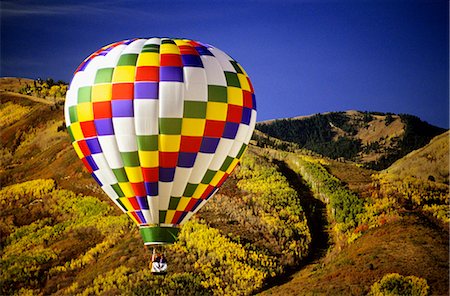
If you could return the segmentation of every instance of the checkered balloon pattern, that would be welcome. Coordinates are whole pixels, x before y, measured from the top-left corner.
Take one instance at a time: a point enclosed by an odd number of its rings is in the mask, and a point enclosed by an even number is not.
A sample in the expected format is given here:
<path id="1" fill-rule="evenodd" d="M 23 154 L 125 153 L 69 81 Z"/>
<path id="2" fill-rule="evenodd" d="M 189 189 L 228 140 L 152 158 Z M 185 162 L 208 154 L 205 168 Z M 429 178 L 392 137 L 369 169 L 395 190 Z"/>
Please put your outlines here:
<path id="1" fill-rule="evenodd" d="M 211 198 L 237 165 L 248 145 L 256 122 L 256 105 L 254 91 L 249 78 L 241 65 L 219 49 L 209 45 L 186 39 L 152 38 L 124 40 L 104 47 L 92 54 L 77 68 L 67 94 L 65 108 L 65 120 L 75 150 L 89 172 L 110 198 L 140 226 L 176 227 L 183 224 Z"/>

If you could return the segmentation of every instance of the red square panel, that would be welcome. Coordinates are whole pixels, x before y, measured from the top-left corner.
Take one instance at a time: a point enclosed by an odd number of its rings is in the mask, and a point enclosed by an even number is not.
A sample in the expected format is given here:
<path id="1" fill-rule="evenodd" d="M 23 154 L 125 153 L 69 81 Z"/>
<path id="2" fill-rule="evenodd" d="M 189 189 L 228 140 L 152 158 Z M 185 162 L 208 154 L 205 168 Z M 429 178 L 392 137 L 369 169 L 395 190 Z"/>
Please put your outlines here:
<path id="1" fill-rule="evenodd" d="M 129 201 L 132 205 L 134 210 L 140 210 L 139 204 L 136 198 L 137 197 L 129 197 L 128 199 Z"/>
<path id="2" fill-rule="evenodd" d="M 182 136 L 181 137 L 180 152 L 190 152 L 195 153 L 200 151 L 201 144 L 202 142 L 202 137 Z"/>
<path id="3" fill-rule="evenodd" d="M 97 119 L 113 118 L 112 117 L 111 103 L 108 101 L 104 102 L 94 102 L 93 105 L 94 118 Z"/>
<path id="4" fill-rule="evenodd" d="M 186 45 L 181 45 L 183 46 L 179 46 L 180 53 L 183 55 L 198 55 L 198 53 L 195 49 L 194 47 Z"/>
<path id="5" fill-rule="evenodd" d="M 221 179 L 216 186 L 219 187 L 226 181 L 229 175 L 230 174 L 225 173 L 223 177 Z"/>
<path id="6" fill-rule="evenodd" d="M 88 121 L 84 122 L 80 122 L 80 126 L 82 131 L 85 138 L 92 137 L 96 136 L 96 130 L 95 126 L 94 121 Z"/>
<path id="7" fill-rule="evenodd" d="M 218 138 L 222 137 L 225 125 L 226 122 L 224 121 L 206 120 L 204 135 L 206 137 L 214 137 Z"/>
<path id="8" fill-rule="evenodd" d="M 160 66 L 168 66 L 181 67 L 183 66 L 181 58 L 181 56 L 177 54 L 161 54 L 160 57 Z"/>
<path id="9" fill-rule="evenodd" d="M 143 224 L 143 222 L 136 213 L 137 212 L 132 211 L 134 212 L 129 212 L 136 220 L 139 224 Z"/>
<path id="10" fill-rule="evenodd" d="M 208 185 L 208 186 L 201 196 L 201 199 L 206 199 L 211 192 L 215 189 L 215 187 L 211 185 Z"/>
<path id="11" fill-rule="evenodd" d="M 243 91 L 243 104 L 244 102 L 243 106 L 251 109 L 253 107 L 252 104 L 252 93 L 247 91 Z"/>
<path id="12" fill-rule="evenodd" d="M 229 104 L 228 107 L 227 117 L 226 121 L 229 122 L 240 123 L 242 119 L 242 107 L 240 106 Z"/>
<path id="13" fill-rule="evenodd" d="M 159 168 L 157 167 L 155 168 L 142 168 L 143 177 L 145 182 L 158 182 L 159 178 Z"/>
<path id="14" fill-rule="evenodd" d="M 145 196 L 147 195 L 145 187 L 143 182 L 138 182 L 140 183 L 130 183 L 136 196 Z"/>
<path id="15" fill-rule="evenodd" d="M 178 156 L 178 152 L 159 152 L 159 161 L 160 167 L 165 168 L 173 168 L 177 166 Z"/>
<path id="16" fill-rule="evenodd" d="M 80 149 L 84 156 L 88 156 L 91 155 L 90 149 L 89 148 L 85 140 L 81 140 L 77 142 L 79 147 L 80 147 Z"/>
<path id="17" fill-rule="evenodd" d="M 138 81 L 146 81 L 159 82 L 159 67 L 153 66 L 142 66 L 136 68 L 136 76 L 135 80 Z"/>
<path id="18" fill-rule="evenodd" d="M 192 198 L 191 199 L 185 209 L 185 211 L 192 211 L 193 207 L 197 204 L 198 200 L 199 199 Z"/>
<path id="19" fill-rule="evenodd" d="M 93 171 L 92 167 L 91 167 L 86 159 L 87 158 L 83 158 L 81 159 L 83 163 L 89 172 L 90 173 L 94 172 Z"/>
<path id="20" fill-rule="evenodd" d="M 134 93 L 134 84 L 132 83 L 116 83 L 112 85 L 112 98 L 113 100 L 118 99 L 118 100 L 123 99 L 129 100 L 133 99 Z"/>
<path id="21" fill-rule="evenodd" d="M 171 222 L 173 224 L 177 224 L 179 219 L 180 219 L 181 215 L 185 212 L 181 211 L 176 211 Z"/>
<path id="22" fill-rule="evenodd" d="M 195 47 L 198 46 L 202 46 L 202 45 L 195 41 L 192 40 L 188 42 L 190 43 L 190 44 Z"/>

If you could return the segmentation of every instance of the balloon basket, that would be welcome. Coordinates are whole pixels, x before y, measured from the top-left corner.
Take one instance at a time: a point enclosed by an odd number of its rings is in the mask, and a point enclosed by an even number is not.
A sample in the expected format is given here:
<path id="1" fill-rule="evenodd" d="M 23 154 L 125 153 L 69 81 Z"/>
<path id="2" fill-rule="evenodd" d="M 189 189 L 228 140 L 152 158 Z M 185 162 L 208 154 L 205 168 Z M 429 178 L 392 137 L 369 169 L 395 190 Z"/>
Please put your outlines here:
<path id="1" fill-rule="evenodd" d="M 161 227 L 158 226 L 154 227 L 140 227 L 140 233 L 143 239 L 145 245 L 159 245 L 174 244 L 177 239 L 178 234 L 181 229 L 174 227 Z"/>

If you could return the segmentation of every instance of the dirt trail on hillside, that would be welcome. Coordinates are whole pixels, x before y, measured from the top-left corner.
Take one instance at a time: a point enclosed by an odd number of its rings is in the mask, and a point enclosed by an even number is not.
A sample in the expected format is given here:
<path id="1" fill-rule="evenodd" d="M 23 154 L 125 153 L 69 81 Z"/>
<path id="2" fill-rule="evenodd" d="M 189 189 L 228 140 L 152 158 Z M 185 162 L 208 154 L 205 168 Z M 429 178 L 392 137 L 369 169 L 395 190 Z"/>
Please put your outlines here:
<path id="1" fill-rule="evenodd" d="M 312 239 L 310 247 L 310 254 L 299 265 L 292 268 L 281 275 L 270 280 L 261 292 L 290 281 L 293 275 L 299 271 L 308 267 L 316 264 L 326 255 L 327 251 L 331 245 L 331 237 L 329 233 L 329 224 L 327 218 L 327 212 L 325 203 L 318 199 L 316 199 L 304 180 L 296 173 L 283 161 L 274 159 L 273 162 L 280 168 L 280 172 L 285 176 L 292 188 L 296 190 L 302 207 L 306 215 L 307 220 Z"/>

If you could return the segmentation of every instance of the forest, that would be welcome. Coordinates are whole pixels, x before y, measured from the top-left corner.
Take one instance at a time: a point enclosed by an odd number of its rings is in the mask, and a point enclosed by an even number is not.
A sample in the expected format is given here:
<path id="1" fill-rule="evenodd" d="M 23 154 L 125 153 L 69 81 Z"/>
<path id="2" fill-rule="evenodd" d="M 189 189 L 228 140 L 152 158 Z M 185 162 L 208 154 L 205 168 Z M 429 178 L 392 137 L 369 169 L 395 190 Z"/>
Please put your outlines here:
<path id="1" fill-rule="evenodd" d="M 425 145 L 434 137 L 444 132 L 445 129 L 433 126 L 413 115 L 403 114 L 396 115 L 391 113 L 371 112 L 332 112 L 321 114 L 317 114 L 303 118 L 283 119 L 258 123 L 256 129 L 272 137 L 297 144 L 302 148 L 310 150 L 333 159 L 343 158 L 365 164 L 367 168 L 379 170 L 387 168 L 396 160 L 404 156 L 410 152 Z M 403 127 L 400 135 L 392 138 L 388 133 L 379 139 L 367 141 L 361 134 L 363 130 L 375 131 L 378 121 L 385 127 L 389 126 L 397 119 Z M 376 160 L 362 161 L 364 155 L 373 152 L 380 155 Z"/>
<path id="2" fill-rule="evenodd" d="M 439 165 L 436 157 L 448 150 L 448 144 L 439 150 L 430 142 L 416 166 L 427 170 L 416 176 L 399 174 L 402 168 L 412 168 L 407 158 L 396 169 L 376 170 L 367 169 L 367 164 L 358 162 L 359 152 L 354 163 L 336 149 L 336 157 L 327 157 L 324 152 L 305 147 L 318 139 L 332 141 L 371 131 L 366 125 L 381 124 L 383 128 L 402 127 L 407 136 L 396 138 L 394 142 L 409 141 L 407 145 L 423 146 L 434 132 L 417 118 L 406 115 L 358 112 L 357 120 L 344 111 L 312 116 L 311 120 L 288 119 L 282 122 L 295 131 L 297 121 L 309 128 L 307 134 L 298 134 L 303 143 L 257 130 L 240 164 L 214 197 L 182 228 L 177 242 L 163 249 L 169 260 L 170 272 L 164 276 L 154 276 L 149 269 L 151 250 L 143 245 L 137 226 L 110 201 L 82 166 L 71 146 L 69 137 L 64 128 L 60 94 L 55 97 L 41 92 L 40 99 L 32 81 L 23 81 L 0 93 L 1 160 L 0 219 L 0 295 L 172 295 L 309 295 L 388 295 L 394 293 L 425 295 L 445 294 L 448 289 L 448 256 L 449 194 L 448 177 L 431 170 Z M 317 249 L 318 229 L 323 232 L 321 250 Z M 323 221 L 314 217 L 323 213 L 313 207 L 324 204 Z M 36 81 L 36 86 L 41 86 L 52 81 Z M 340 129 L 325 130 L 331 123 Z M 27 88 L 33 89 L 25 95 L 18 93 Z M 402 150 L 397 146 L 389 146 L 393 151 Z M 270 129 L 275 124 L 260 123 Z M 403 152 L 391 152 L 398 157 Z M 358 143 L 366 143 L 362 136 Z M 311 225 L 318 221 L 324 225 Z"/>

